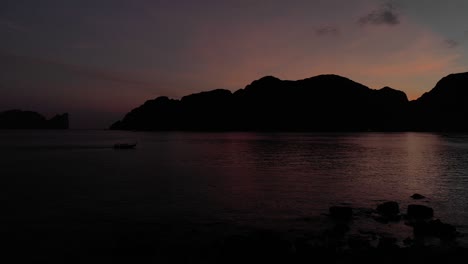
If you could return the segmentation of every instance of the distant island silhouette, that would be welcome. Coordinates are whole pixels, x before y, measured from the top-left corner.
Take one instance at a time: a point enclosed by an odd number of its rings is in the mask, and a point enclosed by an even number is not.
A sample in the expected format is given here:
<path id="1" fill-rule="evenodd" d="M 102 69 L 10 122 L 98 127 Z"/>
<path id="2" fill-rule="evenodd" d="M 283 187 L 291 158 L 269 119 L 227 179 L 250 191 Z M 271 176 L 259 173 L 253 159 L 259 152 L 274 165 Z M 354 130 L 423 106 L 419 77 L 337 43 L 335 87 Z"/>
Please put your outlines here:
<path id="1" fill-rule="evenodd" d="M 123 119 L 112 124 L 110 130 L 169 131 L 329 131 L 468 131 L 468 123 L 464 122 L 468 116 L 468 72 L 448 75 L 438 82 L 434 89 L 413 101 L 409 101 L 405 92 L 386 87 L 376 91 L 344 77 L 336 75 L 322 75 L 298 81 L 288 81 L 269 76 L 260 79 L 233 93 L 228 90 L 220 89 L 188 95 L 179 100 L 170 99 L 163 96 L 147 102 L 125 115 Z"/>
<path id="2" fill-rule="evenodd" d="M 0 129 L 69 129 L 69 124 L 68 113 L 61 114 L 57 115 L 52 118 L 48 120 L 43 116 L 36 112 L 31 111 L 13 110 L 7 110 L 9 111 L 0 112 Z"/>

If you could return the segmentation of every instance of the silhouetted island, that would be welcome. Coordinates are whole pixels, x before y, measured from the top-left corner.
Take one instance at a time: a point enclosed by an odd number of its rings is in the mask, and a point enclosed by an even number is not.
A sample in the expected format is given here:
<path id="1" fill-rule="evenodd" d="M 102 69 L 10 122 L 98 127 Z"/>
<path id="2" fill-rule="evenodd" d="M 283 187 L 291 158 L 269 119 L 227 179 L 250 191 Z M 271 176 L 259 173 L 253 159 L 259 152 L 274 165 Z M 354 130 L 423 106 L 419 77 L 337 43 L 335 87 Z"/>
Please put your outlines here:
<path id="1" fill-rule="evenodd" d="M 441 79 L 431 91 L 424 94 L 418 99 L 412 102 L 412 113 L 414 130 L 423 131 L 468 131 L 468 124 L 466 121 L 468 117 L 468 73 L 461 73 L 459 74 L 453 74 Z"/>
<path id="2" fill-rule="evenodd" d="M 264 77 L 233 93 L 227 90 L 220 89 L 189 95 L 177 100 L 161 97 L 146 102 L 126 115 L 124 119 L 113 124 L 110 128 L 116 130 L 179 131 L 468 131 L 468 123 L 462 121 L 468 114 L 468 73 L 450 75 L 442 79 L 433 90 L 414 101 L 409 101 L 404 92 L 387 87 L 375 90 L 344 77 L 336 75 L 322 75 L 298 81 L 286 81 L 270 76 Z"/>
<path id="3" fill-rule="evenodd" d="M 57 115 L 52 118 L 48 120 L 43 116 L 36 112 L 31 111 L 13 110 L 7 110 L 9 111 L 0 112 L 0 129 L 69 129 L 69 124 L 68 113 L 61 114 Z"/>

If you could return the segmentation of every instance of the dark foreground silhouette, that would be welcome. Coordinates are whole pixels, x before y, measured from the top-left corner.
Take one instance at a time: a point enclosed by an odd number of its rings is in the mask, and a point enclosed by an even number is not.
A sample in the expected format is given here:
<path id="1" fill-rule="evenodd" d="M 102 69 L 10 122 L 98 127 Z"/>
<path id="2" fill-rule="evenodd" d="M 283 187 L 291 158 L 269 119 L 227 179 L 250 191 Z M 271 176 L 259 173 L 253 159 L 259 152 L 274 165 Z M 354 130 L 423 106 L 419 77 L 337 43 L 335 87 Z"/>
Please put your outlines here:
<path id="1" fill-rule="evenodd" d="M 413 198 L 416 204 L 411 204 L 404 210 L 400 211 L 400 206 L 397 202 L 389 201 L 379 204 L 374 208 L 355 208 L 348 206 L 332 206 L 315 232 L 298 232 L 294 230 L 279 230 L 239 227 L 233 228 L 226 224 L 206 225 L 200 229 L 193 226 L 183 226 L 183 222 L 135 224 L 118 221 L 111 224 L 94 226 L 93 223 L 86 223 L 82 229 L 63 233 L 38 232 L 31 234 L 29 230 L 18 229 L 14 230 L 15 238 L 9 238 L 11 230 L 4 232 L 2 238 L 11 240 L 4 247 L 4 255 L 13 254 L 18 262 L 25 260 L 34 262 L 41 261 L 61 263 L 203 263 L 438 263 L 459 263 L 468 257 L 468 250 L 458 245 L 457 240 L 461 235 L 454 226 L 434 218 L 434 210 L 430 207 L 416 203 L 417 199 Z M 413 230 L 411 235 L 402 241 L 391 233 L 379 231 L 378 225 L 398 229 L 406 225 Z M 364 221 L 376 223 L 377 228 L 353 230 L 355 222 Z"/>
<path id="2" fill-rule="evenodd" d="M 468 131 L 468 123 L 462 121 L 468 116 L 468 73 L 460 73 L 447 76 L 437 83 L 436 88 L 414 101 L 409 101 L 405 93 L 388 87 L 378 90 L 374 90 L 346 78 L 335 75 L 322 75 L 298 81 L 285 81 L 269 76 L 255 81 L 246 87 L 233 93 L 221 89 L 189 95 L 177 100 L 161 97 L 146 102 L 126 115 L 124 119 L 113 124 L 109 129 L 122 130 L 138 130 L 225 131 Z"/>
<path id="3" fill-rule="evenodd" d="M 52 118 L 48 120 L 45 117 L 38 113 L 30 111 L 12 110 L 0 112 L 0 129 L 69 129 L 69 124 L 68 113 L 57 115 Z"/>

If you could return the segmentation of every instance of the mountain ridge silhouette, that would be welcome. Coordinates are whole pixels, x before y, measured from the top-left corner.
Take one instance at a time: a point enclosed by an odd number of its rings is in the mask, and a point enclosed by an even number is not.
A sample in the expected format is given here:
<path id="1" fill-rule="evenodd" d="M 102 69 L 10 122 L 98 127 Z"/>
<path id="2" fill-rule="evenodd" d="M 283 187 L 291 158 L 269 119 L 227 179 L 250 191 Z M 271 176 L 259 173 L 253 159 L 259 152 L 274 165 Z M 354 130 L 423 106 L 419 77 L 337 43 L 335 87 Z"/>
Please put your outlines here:
<path id="1" fill-rule="evenodd" d="M 16 109 L 0 112 L 0 129 L 69 129 L 69 120 L 68 113 L 58 114 L 51 118 L 47 120 L 45 117 L 38 113 L 33 111 L 25 111 Z"/>
<path id="2" fill-rule="evenodd" d="M 332 74 L 320 75 L 296 81 L 281 80 L 273 76 L 266 76 L 252 82 L 242 89 L 232 92 L 228 90 L 220 89 L 191 94 L 183 97 L 179 100 L 160 97 L 149 101 L 127 113 L 123 119 L 112 124 L 110 129 L 119 130 L 169 131 L 325 131 L 468 131 L 468 125 L 462 124 L 463 117 L 468 116 L 468 86 L 468 73 L 460 73 L 447 76 L 440 80 L 434 88 L 416 100 L 409 101 L 405 92 L 388 87 L 373 89 L 342 76 Z"/>

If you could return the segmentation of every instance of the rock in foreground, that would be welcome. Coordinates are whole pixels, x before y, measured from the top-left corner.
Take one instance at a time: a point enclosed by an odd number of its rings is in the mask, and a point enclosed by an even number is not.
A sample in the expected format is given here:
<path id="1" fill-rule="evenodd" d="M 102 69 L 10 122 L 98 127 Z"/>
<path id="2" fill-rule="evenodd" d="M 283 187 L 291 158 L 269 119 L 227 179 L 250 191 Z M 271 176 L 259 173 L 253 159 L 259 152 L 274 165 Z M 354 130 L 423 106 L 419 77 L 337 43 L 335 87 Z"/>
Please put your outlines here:
<path id="1" fill-rule="evenodd" d="M 335 219 L 338 220 L 348 221 L 351 220 L 353 212 L 351 207 L 341 206 L 333 206 L 329 208 L 330 216 Z"/>
<path id="2" fill-rule="evenodd" d="M 433 217 L 434 213 L 433 209 L 427 206 L 422 205 L 418 205 L 412 204 L 413 205 L 409 205 L 407 211 L 407 215 L 409 218 L 420 219 L 428 219 Z"/>
<path id="3" fill-rule="evenodd" d="M 413 224 L 414 232 L 415 236 L 434 236 L 444 240 L 451 239 L 455 239 L 457 235 L 457 232 L 455 227 L 449 224 L 441 222 L 440 220 L 432 220 L 430 221 L 419 221 Z"/>
<path id="4" fill-rule="evenodd" d="M 424 199 L 426 197 L 420 194 L 416 193 L 414 194 L 410 197 L 416 200 Z"/>
<path id="5" fill-rule="evenodd" d="M 393 201 L 388 201 L 390 202 L 386 202 L 377 206 L 377 212 L 384 217 L 390 220 L 392 220 L 397 219 L 400 212 L 399 205 L 398 203 Z"/>

